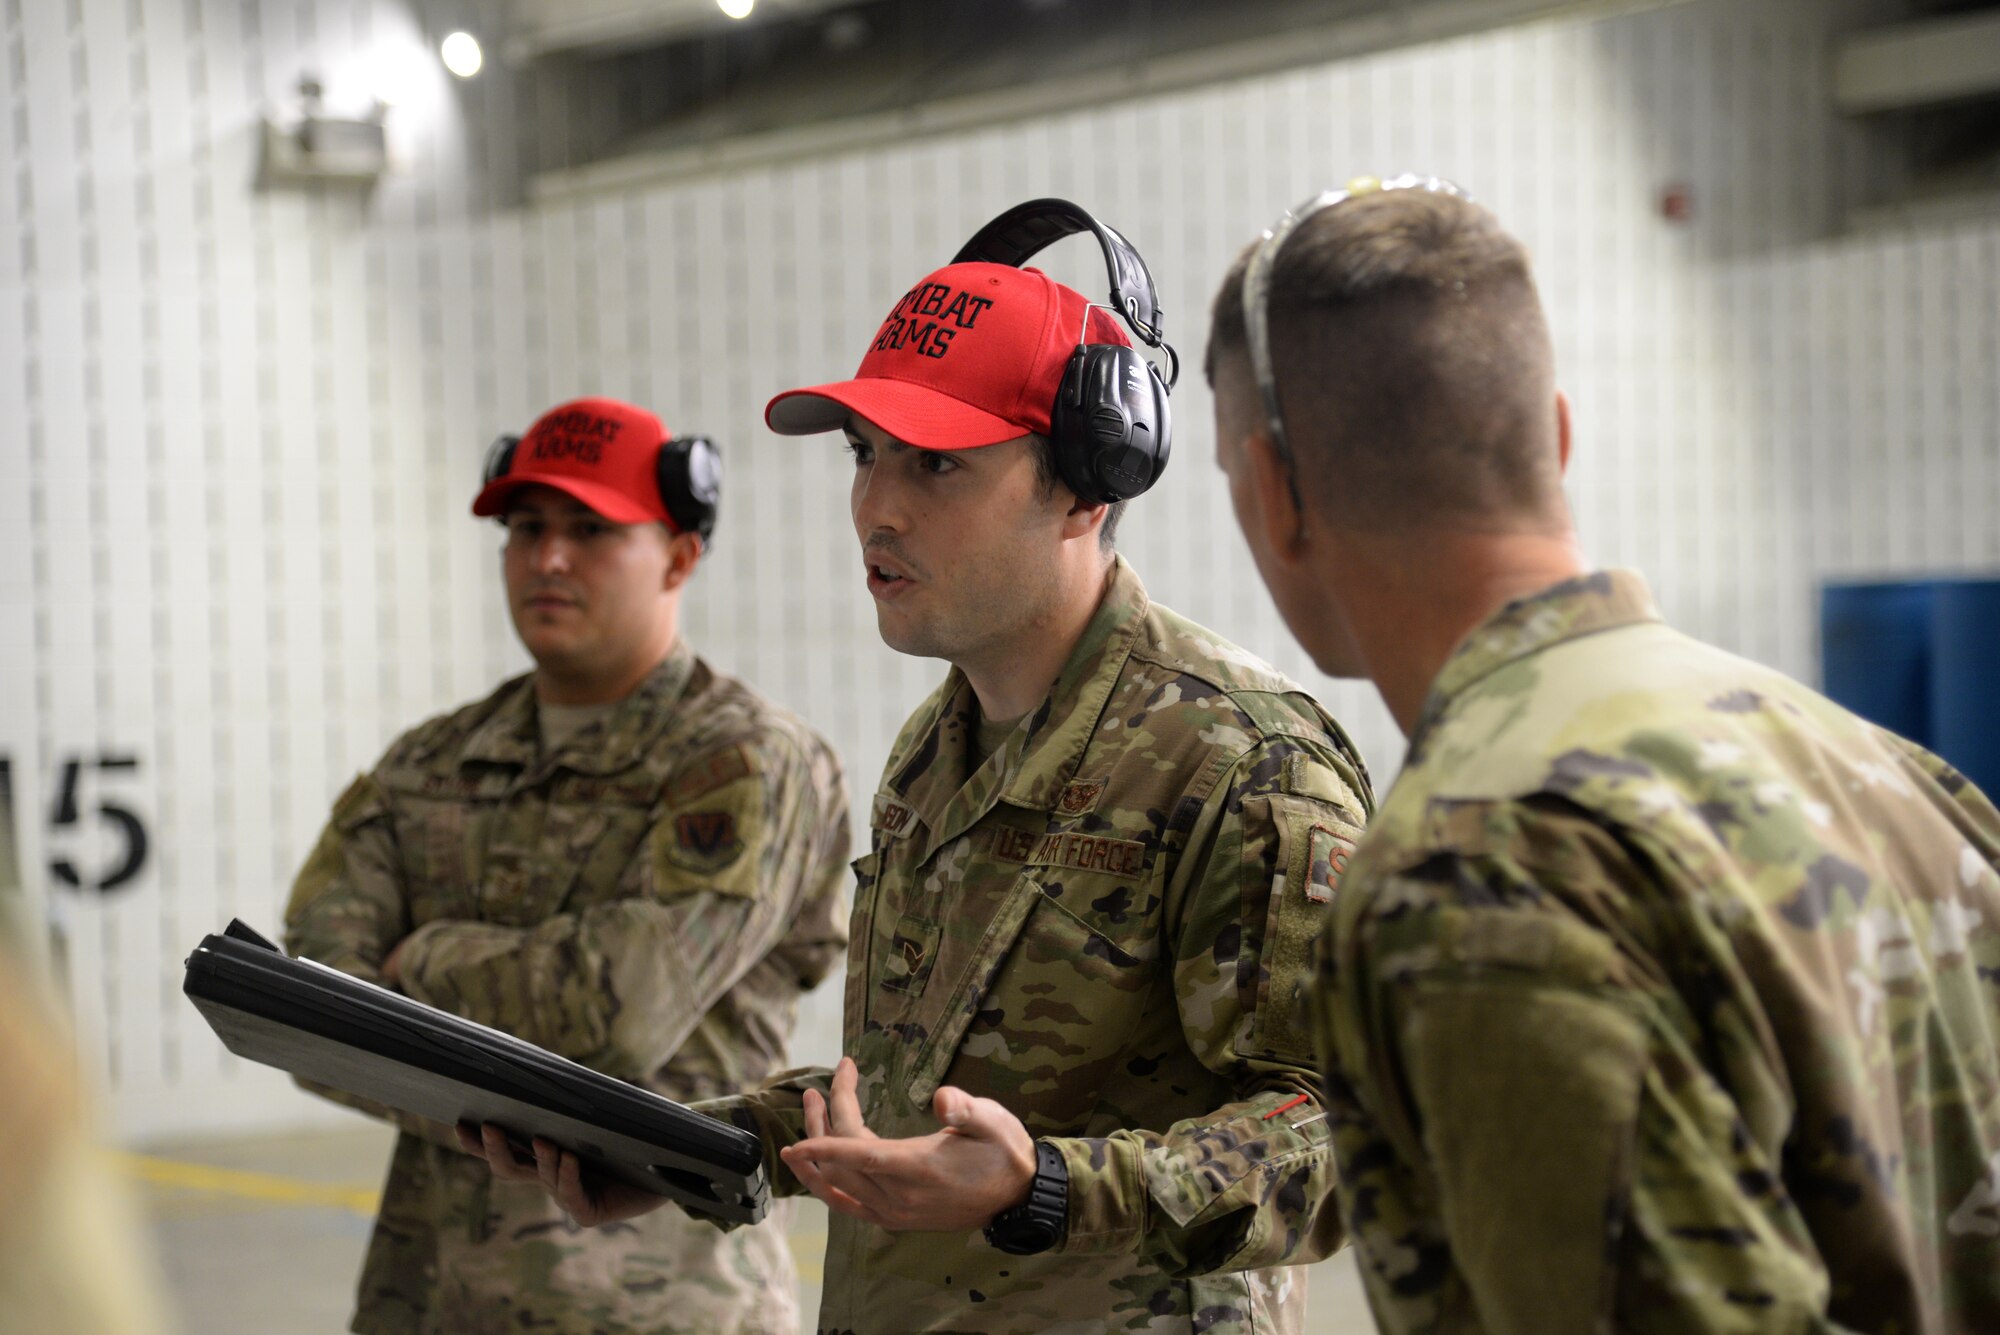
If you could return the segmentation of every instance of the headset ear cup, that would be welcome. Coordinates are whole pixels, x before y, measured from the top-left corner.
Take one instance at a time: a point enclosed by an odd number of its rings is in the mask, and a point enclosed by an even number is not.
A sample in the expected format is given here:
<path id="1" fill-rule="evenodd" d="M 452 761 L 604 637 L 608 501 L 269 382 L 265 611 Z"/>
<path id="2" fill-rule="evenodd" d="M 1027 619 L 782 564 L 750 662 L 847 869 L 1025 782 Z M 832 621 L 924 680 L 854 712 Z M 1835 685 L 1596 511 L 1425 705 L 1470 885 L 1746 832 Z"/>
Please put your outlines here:
<path id="1" fill-rule="evenodd" d="M 1152 401 L 1151 421 L 1155 424 L 1154 443 L 1150 474 L 1141 490 L 1146 490 L 1156 483 L 1163 474 L 1169 461 L 1172 447 L 1172 412 L 1169 387 L 1156 365 L 1147 359 L 1146 364 Z"/>
<path id="2" fill-rule="evenodd" d="M 1155 367 L 1133 348 L 1113 343 L 1080 346 L 1069 362 L 1052 416 L 1052 437 L 1059 473 L 1075 494 L 1094 504 L 1107 504 L 1130 498 L 1148 490 L 1162 473 L 1171 444 L 1171 417 L 1166 388 Z"/>
<path id="3" fill-rule="evenodd" d="M 719 507 L 721 476 L 720 452 L 707 436 L 676 437 L 662 445 L 657 462 L 657 485 L 664 505 L 676 528 L 684 532 L 698 532 L 706 545 L 711 541 Z"/>
<path id="4" fill-rule="evenodd" d="M 505 476 L 510 471 L 512 461 L 521 442 L 521 437 L 509 434 L 504 434 L 497 437 L 489 447 L 482 468 L 482 488 Z"/>
<path id="5" fill-rule="evenodd" d="M 1087 407 L 1093 396 L 1092 386 L 1094 345 L 1081 345 L 1074 350 L 1066 366 L 1051 413 L 1050 443 L 1058 477 L 1078 498 L 1092 504 L 1104 503 L 1094 464 L 1096 448 Z"/>

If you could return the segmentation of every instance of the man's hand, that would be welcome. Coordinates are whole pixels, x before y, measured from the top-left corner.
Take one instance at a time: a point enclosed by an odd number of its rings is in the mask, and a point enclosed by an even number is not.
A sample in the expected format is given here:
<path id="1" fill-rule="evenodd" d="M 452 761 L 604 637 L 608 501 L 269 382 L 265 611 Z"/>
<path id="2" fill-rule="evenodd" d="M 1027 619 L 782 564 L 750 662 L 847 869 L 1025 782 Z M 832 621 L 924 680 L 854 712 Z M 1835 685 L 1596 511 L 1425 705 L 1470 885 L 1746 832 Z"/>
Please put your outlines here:
<path id="1" fill-rule="evenodd" d="M 577 1224 L 592 1227 L 618 1222 L 648 1213 L 670 1203 L 668 1199 L 627 1183 L 588 1172 L 578 1156 L 541 1137 L 534 1138 L 532 1163 L 522 1158 L 501 1127 L 491 1123 L 475 1128 L 466 1122 L 456 1126 L 460 1149 L 486 1160 L 495 1177 L 505 1181 L 537 1183 L 542 1186 Z"/>
<path id="2" fill-rule="evenodd" d="M 384 986 L 401 991 L 400 954 L 410 938 L 406 935 L 393 947 L 383 962 L 380 972 Z"/>
<path id="3" fill-rule="evenodd" d="M 834 1071 L 829 1101 L 809 1089 L 803 1097 L 808 1138 L 780 1152 L 803 1185 L 831 1208 L 892 1231 L 968 1231 L 982 1227 L 996 1214 L 1025 1200 L 1037 1166 L 1034 1142 L 1019 1119 L 1000 1104 L 949 1086 L 938 1089 L 932 1107 L 942 1129 L 930 1135 L 900 1140 L 883 1140 L 865 1126 L 857 1101 L 858 1072 L 852 1060 L 844 1057 Z"/>

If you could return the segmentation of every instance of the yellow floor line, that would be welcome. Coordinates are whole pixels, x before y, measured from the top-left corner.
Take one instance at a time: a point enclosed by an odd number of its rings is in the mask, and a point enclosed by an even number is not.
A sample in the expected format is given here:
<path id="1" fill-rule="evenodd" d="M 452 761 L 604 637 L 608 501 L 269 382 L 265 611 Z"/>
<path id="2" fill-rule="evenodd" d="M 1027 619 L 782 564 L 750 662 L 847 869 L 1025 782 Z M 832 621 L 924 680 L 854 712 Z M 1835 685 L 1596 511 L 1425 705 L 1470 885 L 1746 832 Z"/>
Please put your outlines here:
<path id="1" fill-rule="evenodd" d="M 788 1240 L 794 1260 L 797 1273 L 802 1280 L 813 1283 L 823 1283 L 823 1259 L 827 1234 L 823 1231 L 800 1231 L 789 1235 Z"/>
<path id="2" fill-rule="evenodd" d="M 279 1204 L 338 1208 L 373 1217 L 381 1201 L 379 1190 L 369 1186 L 311 1181 L 132 1154 L 119 1153 L 112 1156 L 122 1171 L 151 1186 L 197 1191 Z"/>

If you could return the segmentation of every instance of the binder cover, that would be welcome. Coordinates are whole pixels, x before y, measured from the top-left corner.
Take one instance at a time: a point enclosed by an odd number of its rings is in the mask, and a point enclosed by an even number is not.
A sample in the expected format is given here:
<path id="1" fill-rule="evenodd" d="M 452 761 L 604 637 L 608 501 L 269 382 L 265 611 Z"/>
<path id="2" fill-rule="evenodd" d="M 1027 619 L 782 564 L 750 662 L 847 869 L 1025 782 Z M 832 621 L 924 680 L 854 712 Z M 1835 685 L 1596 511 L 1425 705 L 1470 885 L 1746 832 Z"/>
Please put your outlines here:
<path id="1" fill-rule="evenodd" d="M 769 1210 L 761 1142 L 748 1132 L 514 1038 L 309 960 L 292 959 L 238 920 L 221 933 L 206 936 L 187 960 L 183 989 L 229 1050 L 246 1058 L 384 1105 L 446 1123 L 497 1123 L 523 1146 L 537 1134 L 573 1150 L 620 1179 L 673 1199 L 689 1211 L 741 1223 L 757 1223 Z"/>

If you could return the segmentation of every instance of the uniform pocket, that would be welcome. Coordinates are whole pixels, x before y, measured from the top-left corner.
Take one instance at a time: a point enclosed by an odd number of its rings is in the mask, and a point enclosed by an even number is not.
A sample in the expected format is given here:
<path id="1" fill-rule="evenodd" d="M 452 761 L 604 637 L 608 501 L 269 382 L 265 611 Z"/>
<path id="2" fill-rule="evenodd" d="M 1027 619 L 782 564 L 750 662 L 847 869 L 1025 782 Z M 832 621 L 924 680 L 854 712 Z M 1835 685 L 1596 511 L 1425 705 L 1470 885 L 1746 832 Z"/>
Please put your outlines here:
<path id="1" fill-rule="evenodd" d="M 926 1106 L 980 1009 L 984 1006 L 991 986 L 1032 912 L 1045 899 L 1033 877 L 1018 876 L 989 919 L 986 928 L 948 988 L 940 986 L 929 990 L 935 1001 L 921 1007 L 915 1019 L 927 1034 L 923 1045 L 909 1067 L 907 1085 L 913 1106 Z M 930 955 L 934 959 L 937 944 L 934 925 Z"/>
<path id="2" fill-rule="evenodd" d="M 1305 1004 L 1313 972 L 1313 944 L 1327 922 L 1339 878 L 1360 834 L 1326 804 L 1308 799 L 1277 796 L 1270 798 L 1277 837 L 1276 863 L 1268 888 L 1257 992 L 1256 1047 L 1260 1052 L 1309 1065 L 1313 1063 L 1315 1050 Z"/>
<path id="3" fill-rule="evenodd" d="M 1153 997 L 1156 971 L 1049 896 L 1033 877 L 1022 877 L 1006 905 L 1006 930 L 990 930 L 938 1018 L 938 1027 L 912 1069 L 913 1095 L 923 1101 L 945 1080 L 978 1089 L 1012 1108 L 1037 1134 L 1075 1128 L 1088 1118 L 1113 1070 L 1131 1057 L 1126 1045 Z"/>
<path id="4" fill-rule="evenodd" d="M 867 1012 L 866 1004 L 872 951 L 871 946 L 880 854 L 872 850 L 850 864 L 855 877 L 847 960 L 847 974 L 843 996 L 843 1041 L 850 1050 L 859 1038 Z"/>
<path id="5" fill-rule="evenodd" d="M 938 923 L 907 915 L 898 925 L 885 944 L 879 959 L 876 982 L 883 991 L 915 996 L 922 992 L 935 964 L 942 929 Z"/>

